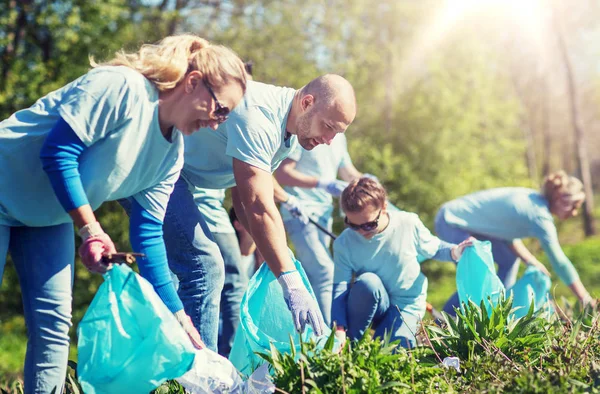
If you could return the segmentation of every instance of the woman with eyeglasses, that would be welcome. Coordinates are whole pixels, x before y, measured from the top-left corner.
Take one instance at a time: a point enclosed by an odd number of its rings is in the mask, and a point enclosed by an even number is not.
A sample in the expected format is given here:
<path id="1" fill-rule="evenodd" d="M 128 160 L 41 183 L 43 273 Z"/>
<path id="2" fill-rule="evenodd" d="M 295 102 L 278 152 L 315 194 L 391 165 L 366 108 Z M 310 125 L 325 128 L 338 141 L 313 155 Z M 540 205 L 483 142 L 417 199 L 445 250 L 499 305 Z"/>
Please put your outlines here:
<path id="1" fill-rule="evenodd" d="M 85 266 L 92 272 L 104 273 L 112 267 L 102 262 L 103 255 L 116 252 L 114 244 L 98 222 L 93 212 L 105 201 L 129 197 L 131 204 L 130 237 L 134 251 L 144 253 L 146 257 L 139 260 L 139 269 L 184 328 L 196 347 L 202 347 L 202 340 L 184 310 L 170 277 L 162 231 L 163 220 L 169 197 L 183 165 L 183 137 L 202 127 L 215 128 L 241 99 L 246 89 L 246 78 L 243 63 L 232 51 L 193 35 L 170 36 L 154 45 L 144 45 L 135 53 L 118 52 L 114 59 L 102 64 L 92 63 L 92 70 L 69 84 L 41 98 L 32 106 L 17 112 L 0 124 L 0 278 L 3 272 L 6 254 L 10 252 L 20 281 L 29 340 L 24 371 L 26 393 L 62 392 L 69 350 L 74 254 L 74 222 L 82 239 L 79 254 Z"/>
<path id="2" fill-rule="evenodd" d="M 577 271 L 560 246 L 553 215 L 562 220 L 576 216 L 585 198 L 582 183 L 576 178 L 568 175 L 562 170 L 549 175 L 545 178 L 541 192 L 532 189 L 516 187 L 495 188 L 470 194 L 445 203 L 437 213 L 435 221 L 436 232 L 440 239 L 449 242 L 457 242 L 469 236 L 491 241 L 494 259 L 499 268 L 497 273 L 507 289 L 515 283 L 519 267 L 519 259 L 528 265 L 535 266 L 550 277 L 550 273 L 524 245 L 521 239 L 532 237 L 538 239 L 553 268 L 561 280 L 566 284 L 584 305 L 594 302 L 579 278 Z M 460 305 L 456 292 L 447 302 L 443 310 L 450 314 L 454 314 L 454 308 Z"/>
<path id="3" fill-rule="evenodd" d="M 415 335 L 426 310 L 427 279 L 421 271 L 419 257 L 447 261 L 458 261 L 465 247 L 472 245 L 472 239 L 468 239 L 457 245 L 446 243 L 433 236 L 415 213 L 387 209 L 387 195 L 383 186 L 373 179 L 363 177 L 350 183 L 341 196 L 341 206 L 346 216 L 345 221 L 347 228 L 335 241 L 333 246 L 335 262 L 332 319 L 337 324 L 336 335 L 343 341 L 348 337 L 354 340 L 360 338 L 369 326 L 375 330 L 375 336 L 382 337 L 385 332 L 391 333 L 391 340 L 400 340 L 402 347 L 412 347 L 416 345 Z"/>

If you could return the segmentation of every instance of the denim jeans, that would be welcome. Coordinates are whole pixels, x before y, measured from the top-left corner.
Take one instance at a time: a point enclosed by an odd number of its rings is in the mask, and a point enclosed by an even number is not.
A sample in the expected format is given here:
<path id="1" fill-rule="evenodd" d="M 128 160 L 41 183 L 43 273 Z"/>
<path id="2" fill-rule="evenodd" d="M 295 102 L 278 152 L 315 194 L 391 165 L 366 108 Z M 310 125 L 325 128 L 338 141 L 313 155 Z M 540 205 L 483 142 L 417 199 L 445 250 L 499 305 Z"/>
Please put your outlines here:
<path id="1" fill-rule="evenodd" d="M 0 276 L 3 271 L 8 250 L 11 255 L 20 282 L 28 340 L 24 369 L 25 393 L 49 393 L 55 390 L 60 394 L 65 380 L 69 351 L 69 330 L 71 326 L 72 291 L 74 260 L 74 231 L 72 223 L 48 227 L 9 227 L 0 225 Z"/>
<path id="2" fill-rule="evenodd" d="M 389 296 L 381 280 L 376 274 L 368 272 L 360 275 L 350 289 L 348 296 L 347 319 L 347 333 L 348 337 L 355 340 L 360 338 L 370 325 L 375 331 L 375 336 L 383 338 L 386 333 L 391 333 L 391 341 L 400 340 L 401 346 L 408 348 L 413 348 L 417 345 L 415 336 L 418 330 L 420 318 L 412 313 L 401 311 L 396 306 L 390 304 Z"/>
<path id="3" fill-rule="evenodd" d="M 511 287 L 516 282 L 519 266 L 519 262 L 517 257 L 510 247 L 512 242 L 493 238 L 476 234 L 472 234 L 462 229 L 453 226 L 446 222 L 444 218 L 444 207 L 437 214 L 435 220 L 435 230 L 438 237 L 447 242 L 458 244 L 470 236 L 473 236 L 478 239 L 490 241 L 492 246 L 492 252 L 494 260 L 498 267 L 497 275 L 503 283 L 506 288 Z M 455 292 L 446 303 L 443 310 L 452 316 L 456 315 L 453 308 L 461 306 L 457 292 Z"/>
<path id="4" fill-rule="evenodd" d="M 244 265 L 237 237 L 235 233 L 213 233 L 213 236 L 219 248 L 224 261 L 225 271 L 225 279 L 220 302 L 222 321 L 222 330 L 218 342 L 219 353 L 227 358 L 233 344 L 234 335 L 240 320 L 240 304 L 249 281 L 248 270 Z"/>
<path id="5" fill-rule="evenodd" d="M 173 191 L 170 197 L 164 221 L 163 230 L 170 270 L 177 276 L 179 283 L 178 293 L 183 303 L 185 311 L 189 315 L 207 347 L 217 352 L 219 309 L 221 294 L 224 284 L 225 271 L 224 262 L 217 244 L 196 204 L 185 180 L 181 177 L 176 183 Z"/>
<path id="6" fill-rule="evenodd" d="M 294 246 L 297 259 L 300 261 L 306 273 L 314 292 L 323 316 L 324 320 L 327 325 L 331 325 L 331 314 L 333 282 L 334 264 L 329 249 L 331 238 L 320 230 L 312 223 L 304 224 L 299 220 L 295 218 L 284 222 L 285 228 L 288 235 Z M 328 212 L 327 216 L 321 217 L 317 221 L 331 232 L 332 226 L 332 218 Z"/>

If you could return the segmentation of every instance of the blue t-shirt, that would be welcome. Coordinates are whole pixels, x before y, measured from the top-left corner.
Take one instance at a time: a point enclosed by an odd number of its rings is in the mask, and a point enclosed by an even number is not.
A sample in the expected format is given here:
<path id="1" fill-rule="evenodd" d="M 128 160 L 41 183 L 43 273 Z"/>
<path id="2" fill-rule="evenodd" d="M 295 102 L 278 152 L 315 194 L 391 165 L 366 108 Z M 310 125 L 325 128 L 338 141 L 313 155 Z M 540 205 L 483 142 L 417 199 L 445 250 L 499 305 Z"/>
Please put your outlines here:
<path id="1" fill-rule="evenodd" d="M 202 214 L 209 228 L 212 233 L 236 233 L 230 220 L 228 213 L 223 206 L 223 204 L 225 197 L 225 189 L 211 189 L 193 188 L 193 194 L 194 200 L 199 210 Z"/>
<path id="2" fill-rule="evenodd" d="M 521 238 L 534 237 L 539 240 L 551 263 L 560 278 L 568 285 L 579 279 L 577 272 L 560 246 L 557 231 L 546 198 L 538 192 L 532 189 L 516 187 L 507 187 L 486 190 L 470 194 L 445 203 L 441 210 L 444 218 L 447 223 L 473 234 L 478 234 L 502 240 L 510 241 Z"/>
<path id="3" fill-rule="evenodd" d="M 337 178 L 339 169 L 352 164 L 347 148 L 347 142 L 345 134 L 340 134 L 335 137 L 330 145 L 322 144 L 317 146 L 310 151 L 303 149 L 300 145 L 290 154 L 289 159 L 296 161 L 296 165 L 295 169 L 304 174 L 318 178 L 332 180 Z M 325 215 L 329 216 L 332 210 L 332 196 L 324 190 L 317 188 L 306 188 L 285 186 L 283 190 L 297 198 L 301 201 L 306 213 L 312 216 L 320 217 Z M 293 218 L 287 209 L 280 208 L 283 220 L 291 220 Z"/>
<path id="4" fill-rule="evenodd" d="M 3 170 L 0 175 L 0 224 L 12 226 L 48 226 L 70 222 L 71 218 L 59 203 L 40 159 L 40 151 L 46 137 L 59 118 L 63 118 L 87 147 L 79 159 L 79 171 L 86 195 L 92 208 L 96 209 L 105 201 L 133 196 L 138 203 L 157 219 L 163 220 L 170 194 L 183 164 L 183 138 L 179 132 L 173 131 L 171 143 L 165 139 L 160 130 L 158 114 L 158 92 L 152 83 L 139 73 L 127 67 L 111 67 L 96 68 L 74 81 L 40 99 L 31 107 L 17 112 L 0 124 L 0 166 Z"/>
<path id="5" fill-rule="evenodd" d="M 249 80 L 246 92 L 242 100 L 231 113 L 228 120 L 219 126 L 216 131 L 208 128 L 202 128 L 190 136 L 185 136 L 185 161 L 182 175 L 192 186 L 213 189 L 224 189 L 236 186 L 233 171 L 233 158 L 237 159 L 265 171 L 272 173 L 297 145 L 297 138 L 293 134 L 286 139 L 286 123 L 295 93 L 294 89 L 270 85 Z"/>
<path id="6" fill-rule="evenodd" d="M 421 271 L 419 256 L 429 259 L 436 255 L 440 249 L 441 243 L 423 224 L 416 214 L 402 211 L 389 211 L 390 222 L 385 230 L 368 240 L 352 229 L 345 229 L 334 242 L 333 246 L 334 254 L 334 286 L 341 283 L 350 283 L 352 278 L 353 274 L 360 275 L 367 272 L 376 274 L 381 280 L 389 296 L 391 305 L 396 305 L 402 310 L 423 318 L 425 311 L 428 282 L 425 276 Z"/>

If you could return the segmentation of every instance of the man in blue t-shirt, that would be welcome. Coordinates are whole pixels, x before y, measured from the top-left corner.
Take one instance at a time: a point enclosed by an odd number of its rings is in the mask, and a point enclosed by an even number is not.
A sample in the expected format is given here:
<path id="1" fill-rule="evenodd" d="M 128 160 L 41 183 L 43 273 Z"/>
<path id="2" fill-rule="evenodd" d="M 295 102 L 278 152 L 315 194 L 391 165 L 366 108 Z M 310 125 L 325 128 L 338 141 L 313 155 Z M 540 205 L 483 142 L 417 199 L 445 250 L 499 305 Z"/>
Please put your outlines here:
<path id="1" fill-rule="evenodd" d="M 332 226 L 333 197 L 339 197 L 349 182 L 363 175 L 354 167 L 347 149 L 347 141 L 345 135 L 340 135 L 329 145 L 321 145 L 310 151 L 305 150 L 300 146 L 285 159 L 275 173 L 277 181 L 283 186 L 285 191 L 301 203 L 303 213 L 331 232 Z M 330 325 L 334 265 L 329 248 L 331 240 L 329 236 L 314 225 L 294 216 L 283 206 L 281 212 L 286 230 L 295 248 L 297 256 L 302 263 L 318 301 L 326 324 Z M 341 180 L 335 179 L 339 176 Z"/>
<path id="2" fill-rule="evenodd" d="M 344 132 L 356 115 L 356 103 L 353 89 L 348 81 L 337 75 L 328 74 L 317 78 L 298 90 L 249 81 L 244 99 L 231 113 L 228 120 L 216 130 L 201 129 L 185 139 L 185 155 L 182 176 L 176 184 L 167 209 L 164 231 L 171 270 L 178 276 L 180 282 L 179 293 L 185 307 L 209 349 L 216 349 L 220 295 L 224 279 L 223 259 L 202 215 L 194 202 L 190 188 L 197 187 L 213 189 L 232 188 L 232 200 L 240 221 L 250 232 L 265 260 L 279 281 L 286 301 L 298 330 L 303 330 L 306 324 L 311 324 L 318 335 L 322 332 L 322 317 L 316 302 L 310 295 L 294 265 L 288 250 L 283 222 L 275 204 L 275 194 L 272 173 L 299 143 L 305 149 L 310 150 L 321 144 L 329 144 L 337 134 Z"/>

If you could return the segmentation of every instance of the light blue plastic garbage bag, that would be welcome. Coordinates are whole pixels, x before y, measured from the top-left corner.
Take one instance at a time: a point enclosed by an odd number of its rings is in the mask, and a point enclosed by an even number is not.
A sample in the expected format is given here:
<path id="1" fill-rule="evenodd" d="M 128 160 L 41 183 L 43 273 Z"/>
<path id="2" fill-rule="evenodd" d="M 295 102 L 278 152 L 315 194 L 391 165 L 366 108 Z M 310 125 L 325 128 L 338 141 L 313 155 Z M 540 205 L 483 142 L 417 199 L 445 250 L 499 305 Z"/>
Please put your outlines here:
<path id="1" fill-rule="evenodd" d="M 240 315 L 240 323 L 237 329 L 229 358 L 233 365 L 244 375 L 249 375 L 265 361 L 254 352 L 270 353 L 270 343 L 282 353 L 291 353 L 290 336 L 293 338 L 297 354 L 300 355 L 300 337 L 294 325 L 291 313 L 286 305 L 281 287 L 274 275 L 265 262 L 251 279 L 241 302 Z M 312 337 L 322 347 L 331 333 L 329 327 L 324 327 L 324 335 L 316 337 L 311 326 L 307 325 L 302 337 L 303 342 L 308 342 Z M 310 293 L 314 297 L 314 293 L 300 262 L 294 259 L 295 265 Z M 334 349 L 339 347 L 339 341 L 335 340 Z"/>
<path id="2" fill-rule="evenodd" d="M 545 306 L 549 308 L 549 293 L 551 286 L 551 279 L 536 267 L 531 266 L 526 269 L 524 274 L 508 291 L 509 295 L 512 291 L 513 297 L 513 317 L 518 318 L 525 316 L 529 310 L 532 300 L 534 303 L 534 310 L 536 311 Z"/>
<path id="3" fill-rule="evenodd" d="M 104 393 L 142 393 L 146 394 L 168 379 L 180 377 L 191 368 L 195 355 L 195 349 L 184 330 L 158 296 L 150 283 L 123 264 L 114 266 L 104 277 L 105 281 L 101 285 L 78 327 L 78 377 L 85 394 Z"/>
<path id="4" fill-rule="evenodd" d="M 457 265 L 456 279 L 457 289 L 462 308 L 463 303 L 468 304 L 468 299 L 479 305 L 484 299 L 486 307 L 491 306 L 486 298 L 490 297 L 493 305 L 497 303 L 501 294 L 505 292 L 505 287 L 497 276 L 491 249 L 491 243 L 488 241 L 474 241 L 473 247 L 466 247 Z M 487 311 L 491 312 L 490 307 Z"/>

